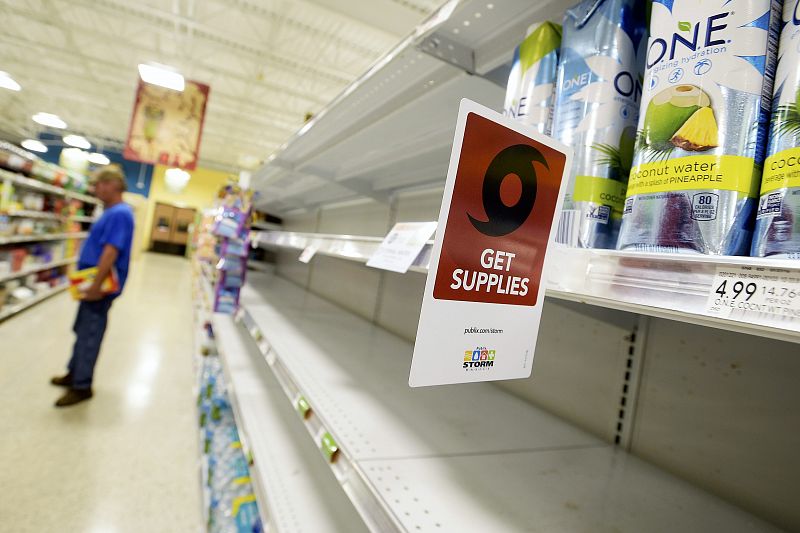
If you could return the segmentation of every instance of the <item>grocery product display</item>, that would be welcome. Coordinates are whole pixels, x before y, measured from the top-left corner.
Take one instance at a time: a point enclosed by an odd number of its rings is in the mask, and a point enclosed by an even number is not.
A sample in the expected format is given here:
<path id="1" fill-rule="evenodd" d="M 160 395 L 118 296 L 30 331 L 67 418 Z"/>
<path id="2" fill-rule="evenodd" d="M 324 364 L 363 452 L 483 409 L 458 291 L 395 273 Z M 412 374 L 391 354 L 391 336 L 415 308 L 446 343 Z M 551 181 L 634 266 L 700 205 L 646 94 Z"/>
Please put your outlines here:
<path id="1" fill-rule="evenodd" d="M 6 142 L 0 142 L 0 179 L 0 320 L 10 317 L 67 287 L 66 273 L 76 260 L 79 245 L 89 224 L 100 211 L 99 200 L 85 194 L 87 186 L 86 177 L 42 161 L 32 154 Z"/>
<path id="2" fill-rule="evenodd" d="M 574 157 L 557 238 L 559 242 L 587 248 L 614 248 L 621 223 L 625 189 L 633 152 L 641 91 L 640 82 L 647 42 L 644 2 L 629 0 L 584 1 L 567 10 L 564 20 L 553 124 L 553 136 L 574 149 Z"/>
<path id="3" fill-rule="evenodd" d="M 797 14 L 797 2 L 785 1 L 783 8 L 782 26 L 779 48 L 779 57 L 776 75 L 767 156 L 765 161 L 751 255 L 762 257 L 767 256 L 800 259 L 800 43 L 800 19 Z"/>
<path id="4" fill-rule="evenodd" d="M 736 3 L 720 13 L 720 7 L 712 3 L 699 9 L 695 2 L 653 2 L 651 23 L 651 46 L 645 78 L 634 163 L 628 188 L 624 217 L 618 248 L 650 251 L 683 252 L 719 255 L 748 255 L 761 171 L 763 166 L 781 15 L 780 3 L 765 0 Z"/>
<path id="5" fill-rule="evenodd" d="M 201 270 L 197 268 L 195 278 L 195 291 L 197 295 L 195 314 L 195 362 L 198 376 L 197 393 L 199 436 L 201 455 L 201 480 L 203 488 L 206 525 L 209 532 L 232 533 L 257 533 L 263 530 L 249 470 L 250 458 L 242 443 L 226 386 L 226 378 L 216 347 L 213 330 L 209 320 L 210 312 L 209 301 L 203 299 L 203 286 L 209 284 Z"/>

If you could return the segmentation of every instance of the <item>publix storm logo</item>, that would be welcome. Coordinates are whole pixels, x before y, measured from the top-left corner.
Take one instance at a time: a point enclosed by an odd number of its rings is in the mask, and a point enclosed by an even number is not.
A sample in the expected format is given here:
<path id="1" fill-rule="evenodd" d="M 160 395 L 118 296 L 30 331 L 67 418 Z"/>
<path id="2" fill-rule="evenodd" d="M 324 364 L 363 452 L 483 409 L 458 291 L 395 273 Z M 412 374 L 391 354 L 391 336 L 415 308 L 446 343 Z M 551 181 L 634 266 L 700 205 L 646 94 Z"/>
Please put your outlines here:
<path id="1" fill-rule="evenodd" d="M 491 350 L 484 346 L 479 346 L 472 350 L 464 350 L 463 368 L 468 371 L 472 370 L 485 369 L 493 367 L 496 354 L 495 350 Z"/>

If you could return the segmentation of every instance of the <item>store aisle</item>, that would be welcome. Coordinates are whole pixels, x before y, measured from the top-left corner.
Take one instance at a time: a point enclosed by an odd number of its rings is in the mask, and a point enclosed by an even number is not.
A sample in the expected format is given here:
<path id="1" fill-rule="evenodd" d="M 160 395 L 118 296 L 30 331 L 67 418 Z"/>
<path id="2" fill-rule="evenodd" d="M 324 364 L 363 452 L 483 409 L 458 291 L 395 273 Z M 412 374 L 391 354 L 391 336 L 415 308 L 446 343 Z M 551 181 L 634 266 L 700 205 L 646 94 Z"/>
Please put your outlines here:
<path id="1" fill-rule="evenodd" d="M 95 376 L 94 399 L 64 410 L 52 407 L 62 390 L 47 383 L 52 375 L 63 373 L 73 341 L 71 327 L 77 305 L 64 293 L 0 325 L 0 458 L 0 532 L 194 532 L 201 528 L 198 450 L 193 385 L 190 267 L 186 259 L 146 253 L 133 266 L 125 293 L 112 307 L 109 326 Z"/>

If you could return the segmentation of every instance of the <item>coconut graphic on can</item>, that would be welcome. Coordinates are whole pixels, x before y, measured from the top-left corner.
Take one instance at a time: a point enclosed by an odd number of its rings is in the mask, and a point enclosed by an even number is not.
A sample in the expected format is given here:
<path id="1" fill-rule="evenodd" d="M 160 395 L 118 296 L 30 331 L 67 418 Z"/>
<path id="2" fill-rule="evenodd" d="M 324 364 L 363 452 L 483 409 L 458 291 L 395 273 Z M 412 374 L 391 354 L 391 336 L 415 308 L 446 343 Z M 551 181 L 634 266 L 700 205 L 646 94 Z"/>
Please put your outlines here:
<path id="1" fill-rule="evenodd" d="M 708 94 L 695 85 L 683 84 L 665 89 L 653 96 L 645 112 L 642 144 L 654 152 L 668 151 L 675 147 L 690 151 L 705 151 L 718 146 L 718 127 Z"/>

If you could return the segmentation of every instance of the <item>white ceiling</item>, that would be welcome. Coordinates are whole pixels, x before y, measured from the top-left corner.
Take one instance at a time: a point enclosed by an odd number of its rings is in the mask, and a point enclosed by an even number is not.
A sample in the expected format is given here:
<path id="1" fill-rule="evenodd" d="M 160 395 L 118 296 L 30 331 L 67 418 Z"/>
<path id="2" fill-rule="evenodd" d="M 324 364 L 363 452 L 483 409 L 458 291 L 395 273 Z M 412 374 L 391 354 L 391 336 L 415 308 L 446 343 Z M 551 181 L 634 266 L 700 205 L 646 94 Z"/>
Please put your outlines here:
<path id="1" fill-rule="evenodd" d="M 5 136 L 32 136 L 41 128 L 29 118 L 38 111 L 58 114 L 69 124 L 69 132 L 81 133 L 96 144 L 119 147 L 127 132 L 137 80 L 137 63 L 154 61 L 175 67 L 188 78 L 211 86 L 200 156 L 202 166 L 236 171 L 247 156 L 263 160 L 303 125 L 305 113 L 316 113 L 441 4 L 441 0 L 143 0 L 0 0 L 3 28 L 0 34 L 0 69 L 7 72 L 24 87 L 20 93 L 0 89 L 0 119 Z"/>

